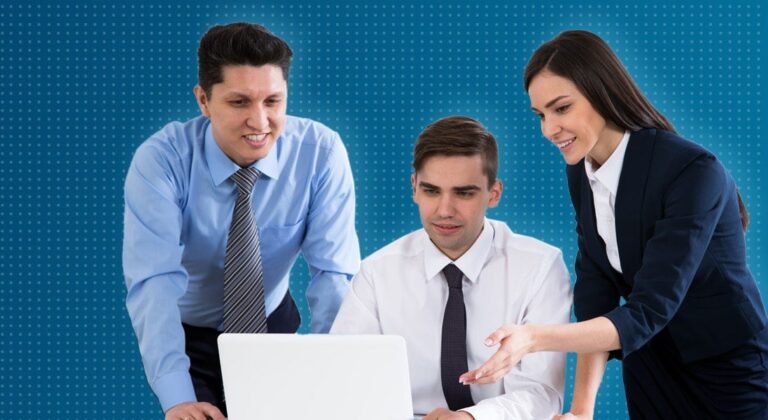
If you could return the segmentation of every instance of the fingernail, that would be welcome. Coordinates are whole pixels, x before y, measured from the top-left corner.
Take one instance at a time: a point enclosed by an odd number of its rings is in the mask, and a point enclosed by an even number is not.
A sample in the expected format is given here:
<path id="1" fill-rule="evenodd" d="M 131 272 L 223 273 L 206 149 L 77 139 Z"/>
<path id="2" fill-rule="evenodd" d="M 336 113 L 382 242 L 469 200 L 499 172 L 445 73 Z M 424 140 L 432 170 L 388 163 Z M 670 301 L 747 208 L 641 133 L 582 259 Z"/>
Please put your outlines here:
<path id="1" fill-rule="evenodd" d="M 488 346 L 492 345 L 492 340 L 489 338 L 484 341 L 484 343 L 487 347 Z"/>

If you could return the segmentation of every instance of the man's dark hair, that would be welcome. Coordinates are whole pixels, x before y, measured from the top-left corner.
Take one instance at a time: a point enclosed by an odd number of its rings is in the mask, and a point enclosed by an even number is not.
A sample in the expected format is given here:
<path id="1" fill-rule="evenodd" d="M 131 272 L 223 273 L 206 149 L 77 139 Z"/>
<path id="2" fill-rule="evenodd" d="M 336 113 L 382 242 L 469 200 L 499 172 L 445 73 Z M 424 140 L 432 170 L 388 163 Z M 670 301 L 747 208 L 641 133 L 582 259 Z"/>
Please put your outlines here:
<path id="1" fill-rule="evenodd" d="M 209 29 L 201 39 L 198 51 L 198 83 L 210 98 L 212 86 L 223 81 L 222 68 L 228 65 L 243 65 L 260 66 L 269 64 L 278 66 L 282 71 L 284 78 L 287 82 L 291 58 L 293 54 L 287 43 L 260 25 L 240 22 L 224 25 L 218 25 Z"/>
<path id="2" fill-rule="evenodd" d="M 482 161 L 483 173 L 488 177 L 488 189 L 496 182 L 498 170 L 498 151 L 495 137 L 479 122 L 471 118 L 462 116 L 450 116 L 441 119 L 429 125 L 421 132 L 416 141 L 414 152 L 413 168 L 416 173 L 421 170 L 427 159 L 436 156 L 468 156 L 479 155 Z"/>

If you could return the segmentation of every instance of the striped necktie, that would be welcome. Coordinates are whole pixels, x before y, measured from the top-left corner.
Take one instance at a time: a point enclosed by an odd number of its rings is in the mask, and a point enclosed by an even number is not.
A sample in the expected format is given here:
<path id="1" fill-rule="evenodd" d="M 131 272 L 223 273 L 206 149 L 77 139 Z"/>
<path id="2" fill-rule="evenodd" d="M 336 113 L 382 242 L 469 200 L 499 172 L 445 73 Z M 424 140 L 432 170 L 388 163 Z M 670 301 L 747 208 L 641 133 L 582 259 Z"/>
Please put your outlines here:
<path id="1" fill-rule="evenodd" d="M 236 183 L 238 192 L 227 243 L 224 270 L 224 333 L 266 333 L 267 329 L 263 282 L 263 275 L 258 232 L 258 228 L 251 207 L 251 195 L 255 183 L 260 173 L 254 168 L 243 168 L 229 177 Z"/>

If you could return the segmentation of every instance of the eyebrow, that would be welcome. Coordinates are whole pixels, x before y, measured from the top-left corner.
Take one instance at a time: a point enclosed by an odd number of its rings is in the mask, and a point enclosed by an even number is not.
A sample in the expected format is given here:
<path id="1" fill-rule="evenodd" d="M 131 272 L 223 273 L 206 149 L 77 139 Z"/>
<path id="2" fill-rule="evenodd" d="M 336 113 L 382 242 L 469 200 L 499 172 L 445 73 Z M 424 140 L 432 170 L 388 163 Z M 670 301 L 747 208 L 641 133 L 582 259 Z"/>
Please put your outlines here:
<path id="1" fill-rule="evenodd" d="M 235 91 L 225 92 L 224 96 L 229 97 L 237 97 L 252 98 L 249 94 L 241 92 Z M 281 92 L 276 92 L 267 96 L 266 98 L 281 98 L 285 95 Z"/>
<path id="2" fill-rule="evenodd" d="M 553 106 L 555 103 L 564 98 L 566 98 L 570 96 L 568 95 L 561 95 L 553 99 L 545 104 L 545 108 L 549 108 Z M 534 107 L 530 108 L 535 111 L 539 111 Z"/>
<path id="3" fill-rule="evenodd" d="M 458 186 L 451 189 L 455 192 L 462 192 L 477 191 L 481 189 L 478 185 L 466 185 L 464 186 Z M 431 189 L 440 190 L 441 188 L 435 185 L 422 181 L 419 182 L 419 187 L 425 189 Z"/>

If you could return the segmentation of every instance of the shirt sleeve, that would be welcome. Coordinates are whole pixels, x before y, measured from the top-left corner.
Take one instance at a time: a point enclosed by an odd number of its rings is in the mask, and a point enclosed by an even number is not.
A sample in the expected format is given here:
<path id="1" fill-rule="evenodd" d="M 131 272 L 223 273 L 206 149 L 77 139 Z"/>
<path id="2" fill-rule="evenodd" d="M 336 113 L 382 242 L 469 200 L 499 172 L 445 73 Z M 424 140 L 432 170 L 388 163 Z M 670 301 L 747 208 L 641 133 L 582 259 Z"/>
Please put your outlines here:
<path id="1" fill-rule="evenodd" d="M 539 352 L 526 355 L 514 369 L 503 378 L 504 394 L 496 397 L 483 400 L 474 406 L 462 410 L 472 414 L 475 420 L 498 419 L 510 420 L 517 419 L 550 419 L 562 410 L 565 376 L 566 354 L 557 352 Z M 524 310 L 522 324 L 563 324 L 570 321 L 571 299 L 570 277 L 559 249 L 548 262 L 543 264 L 537 280 L 538 287 L 527 301 L 527 306 Z"/>
<path id="2" fill-rule="evenodd" d="M 709 245 L 715 228 L 721 216 L 729 195 L 733 190 L 724 169 L 712 155 L 701 155 L 686 166 L 670 184 L 665 194 L 663 218 L 656 222 L 653 235 L 646 243 L 641 266 L 634 278 L 633 289 L 624 305 L 613 310 L 606 315 L 616 326 L 620 340 L 622 353 L 624 357 L 643 346 L 673 318 L 686 295 L 695 274 Z"/>
<path id="3" fill-rule="evenodd" d="M 145 143 L 136 152 L 126 178 L 123 255 L 124 276 L 127 289 L 126 304 L 131 321 L 137 337 L 146 375 L 150 385 L 157 396 L 164 411 L 181 402 L 196 400 L 189 371 L 189 360 L 185 353 L 185 342 L 177 302 L 186 291 L 188 279 L 187 274 L 181 263 L 183 247 L 180 242 L 182 221 L 179 196 L 180 186 L 171 161 L 157 146 Z"/>
<path id="4" fill-rule="evenodd" d="M 335 134 L 322 171 L 312 185 L 306 235 L 302 245 L 303 256 L 309 267 L 311 279 L 306 293 L 311 313 L 311 331 L 315 333 L 324 333 L 329 331 L 349 286 L 349 282 L 359 268 L 360 260 L 359 244 L 355 229 L 355 197 L 352 173 L 347 154 L 341 139 Z"/>
<path id="5" fill-rule="evenodd" d="M 383 334 L 378 314 L 378 310 L 376 302 L 374 286 L 370 275 L 363 266 L 353 279 L 349 291 L 345 297 L 330 331 L 331 334 Z"/>

